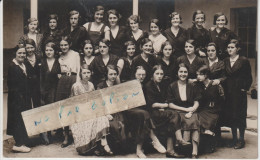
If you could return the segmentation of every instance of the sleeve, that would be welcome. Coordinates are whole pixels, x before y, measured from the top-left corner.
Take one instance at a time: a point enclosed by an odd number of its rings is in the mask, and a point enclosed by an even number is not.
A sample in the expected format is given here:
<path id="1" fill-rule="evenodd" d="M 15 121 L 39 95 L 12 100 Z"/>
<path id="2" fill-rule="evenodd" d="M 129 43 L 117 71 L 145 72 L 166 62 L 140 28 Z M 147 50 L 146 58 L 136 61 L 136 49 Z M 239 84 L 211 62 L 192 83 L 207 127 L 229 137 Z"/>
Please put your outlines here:
<path id="1" fill-rule="evenodd" d="M 174 94 L 174 90 L 173 85 L 170 85 L 167 91 L 167 99 L 168 103 L 175 103 L 176 99 L 176 96 Z"/>
<path id="2" fill-rule="evenodd" d="M 202 91 L 198 84 L 194 84 L 190 86 L 193 88 L 193 93 L 194 101 L 199 101 L 202 97 Z"/>
<path id="3" fill-rule="evenodd" d="M 145 94 L 146 92 L 145 96 L 147 104 L 148 107 L 152 107 L 153 104 L 157 102 L 156 101 L 157 98 L 153 88 L 150 84 L 149 86 L 149 82 L 146 86 L 145 84 L 145 91 L 146 89 Z"/>
<path id="4" fill-rule="evenodd" d="M 244 89 L 248 91 L 250 89 L 252 82 L 252 80 L 251 67 L 249 62 L 246 58 L 244 65 L 243 78 L 243 82 L 244 82 L 242 90 L 243 89 Z"/>
<path id="5" fill-rule="evenodd" d="M 106 27 L 105 25 L 104 32 L 110 31 L 110 29 L 107 25 Z"/>

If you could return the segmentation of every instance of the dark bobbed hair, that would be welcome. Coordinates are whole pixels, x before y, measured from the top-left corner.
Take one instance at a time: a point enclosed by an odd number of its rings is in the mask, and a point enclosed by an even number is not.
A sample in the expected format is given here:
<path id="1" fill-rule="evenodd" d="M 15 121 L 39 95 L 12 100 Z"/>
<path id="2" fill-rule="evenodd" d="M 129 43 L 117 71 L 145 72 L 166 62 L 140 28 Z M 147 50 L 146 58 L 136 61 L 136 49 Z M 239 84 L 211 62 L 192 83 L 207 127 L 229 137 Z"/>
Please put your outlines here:
<path id="1" fill-rule="evenodd" d="M 51 19 L 52 21 L 52 19 L 56 20 L 57 24 L 56 30 L 57 29 L 59 28 L 59 19 L 57 14 L 50 14 L 48 17 L 48 25 Z M 49 30 L 49 25 L 48 28 Z"/>
<path id="2" fill-rule="evenodd" d="M 107 81 L 108 77 L 108 74 L 109 70 L 115 70 L 118 76 L 119 72 L 119 71 L 117 67 L 117 66 L 109 64 L 109 66 L 108 64 L 106 68 L 105 69 L 105 76 L 107 77 L 105 77 Z"/>
<path id="3" fill-rule="evenodd" d="M 158 27 L 161 32 L 163 25 L 162 27 L 162 23 L 158 20 L 160 19 L 151 19 L 149 25 L 149 29 L 150 31 L 151 23 L 155 23 Z"/>
<path id="4" fill-rule="evenodd" d="M 95 13 L 96 12 L 101 10 L 105 11 L 105 9 L 102 5 L 99 5 L 95 6 L 94 11 L 94 15 Z"/>
<path id="5" fill-rule="evenodd" d="M 143 66 L 136 66 L 138 67 L 134 68 L 134 79 L 136 79 L 136 74 L 137 70 L 140 70 L 138 69 L 143 70 L 144 70 L 146 75 L 147 73 L 147 72 Z"/>
<path id="6" fill-rule="evenodd" d="M 67 41 L 69 45 L 70 48 L 72 44 L 72 42 L 69 36 L 62 36 L 59 42 L 59 45 L 61 41 Z"/>
<path id="7" fill-rule="evenodd" d="M 223 14 L 225 13 L 219 12 L 214 15 L 213 25 L 216 25 L 216 21 L 220 16 L 224 16 L 226 21 L 225 25 L 229 24 L 228 23 L 228 20 L 226 16 Z"/>
<path id="8" fill-rule="evenodd" d="M 180 20 L 180 24 L 184 23 L 182 22 L 182 18 L 180 14 L 177 12 L 173 12 L 169 15 L 170 19 L 170 23 L 171 21 L 171 20 L 174 16 L 179 15 Z"/>
<path id="9" fill-rule="evenodd" d="M 217 57 L 219 55 L 219 51 L 218 47 L 214 42 L 210 42 L 210 44 L 209 42 L 206 48 L 208 49 L 208 47 L 213 46 L 215 47 Z"/>
<path id="10" fill-rule="evenodd" d="M 184 63 L 180 63 L 177 67 L 177 73 L 181 67 L 185 67 L 187 70 L 189 74 L 189 70 L 188 65 L 187 65 Z"/>
<path id="11" fill-rule="evenodd" d="M 152 69 L 152 75 L 156 72 L 154 71 L 161 69 L 159 70 L 163 70 L 164 73 L 164 71 L 161 65 L 155 65 Z"/>
<path id="12" fill-rule="evenodd" d="M 208 66 L 206 65 L 201 66 L 197 71 L 197 75 L 198 74 L 204 75 L 208 77 L 210 73 L 210 70 Z"/>
<path id="13" fill-rule="evenodd" d="M 192 18 L 193 22 L 195 22 L 196 15 L 201 14 L 205 15 L 204 16 L 204 22 L 206 20 L 206 16 L 204 12 L 200 10 L 198 10 L 194 12 Z"/>
<path id="14" fill-rule="evenodd" d="M 36 50 L 36 44 L 34 40 L 29 38 L 30 39 L 26 39 L 24 43 L 26 44 L 24 45 L 28 44 L 32 45 Z"/>
<path id="15" fill-rule="evenodd" d="M 91 76 L 93 72 L 90 66 L 86 64 L 82 64 L 80 68 L 80 70 L 79 75 L 82 80 L 82 71 L 83 69 L 87 69 L 91 72 Z"/>
<path id="16" fill-rule="evenodd" d="M 235 44 L 235 47 L 240 49 L 240 44 L 239 40 L 235 39 L 231 39 L 229 43 L 227 44 L 231 44 L 231 43 Z"/>
<path id="17" fill-rule="evenodd" d="M 103 42 L 101 43 L 103 43 L 110 48 L 111 44 L 110 40 L 103 38 L 105 39 L 100 40 L 99 43 Z"/>
<path id="18" fill-rule="evenodd" d="M 116 9 L 111 9 L 108 11 L 107 12 L 108 18 L 110 14 L 111 14 L 115 15 L 118 19 L 118 22 L 120 20 L 122 16 L 121 15 Z"/>
<path id="19" fill-rule="evenodd" d="M 194 53 L 197 54 L 199 50 L 198 45 L 196 41 L 192 39 L 188 39 L 185 43 L 188 43 L 194 46 Z"/>
<path id="20" fill-rule="evenodd" d="M 57 46 L 54 42 L 48 42 L 47 44 L 46 42 L 44 49 L 44 53 L 45 53 L 45 51 L 46 47 L 51 47 L 54 51 L 54 57 L 57 57 L 58 55 L 59 48 Z M 43 53 L 43 57 L 46 58 L 47 57 L 46 54 L 44 54 Z"/>
<path id="21" fill-rule="evenodd" d="M 163 57 L 163 50 L 165 46 L 170 45 L 172 48 L 172 56 L 175 50 L 169 41 L 167 40 L 168 41 L 163 42 L 161 46 L 161 53 L 160 53 Z"/>
<path id="22" fill-rule="evenodd" d="M 84 40 L 82 44 L 81 42 L 80 54 L 81 52 L 83 56 L 84 54 L 84 48 L 86 44 L 91 44 L 93 48 L 93 53 L 91 54 L 94 54 L 94 50 L 95 50 L 93 43 L 89 40 Z"/>
<path id="23" fill-rule="evenodd" d="M 136 50 L 136 45 L 133 41 L 129 40 L 130 41 L 126 41 L 124 44 L 124 52 L 125 50 L 124 54 L 125 58 L 127 55 L 127 51 L 126 51 L 128 46 L 133 45 L 134 45 L 134 46 Z M 134 57 L 136 54 L 137 53 L 134 53 Z"/>
<path id="24" fill-rule="evenodd" d="M 149 42 L 153 42 L 148 38 L 145 38 L 141 40 L 140 45 L 142 49 L 143 45 Z"/>

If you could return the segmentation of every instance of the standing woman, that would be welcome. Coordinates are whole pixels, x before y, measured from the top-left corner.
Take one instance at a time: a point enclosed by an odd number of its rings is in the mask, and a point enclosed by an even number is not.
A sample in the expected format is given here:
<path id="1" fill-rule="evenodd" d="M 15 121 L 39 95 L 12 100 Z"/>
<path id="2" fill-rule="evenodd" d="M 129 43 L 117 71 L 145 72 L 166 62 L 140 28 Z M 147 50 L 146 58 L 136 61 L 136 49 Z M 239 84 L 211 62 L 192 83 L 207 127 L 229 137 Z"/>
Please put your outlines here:
<path id="1" fill-rule="evenodd" d="M 94 10 L 94 22 L 88 22 L 82 26 L 86 29 L 88 37 L 94 45 L 95 50 L 94 52 L 96 55 L 99 51 L 99 41 L 105 38 L 109 40 L 110 38 L 110 30 L 108 26 L 107 26 L 103 23 L 104 13 L 105 10 L 103 6 L 96 6 Z"/>
<path id="2" fill-rule="evenodd" d="M 163 84 L 163 88 L 168 88 L 168 87 L 173 81 L 177 80 L 176 71 L 176 63 L 177 57 L 173 54 L 174 52 L 174 50 L 169 41 L 165 41 L 167 42 L 162 43 L 161 49 L 162 57 L 157 57 L 157 63 L 161 65 L 164 72 L 163 81 L 162 86 Z"/>
<path id="3" fill-rule="evenodd" d="M 62 33 L 60 29 L 59 28 L 59 19 L 57 15 L 58 14 L 50 14 L 48 18 L 48 27 L 47 31 L 43 33 L 42 45 L 42 49 L 44 52 L 45 48 L 45 45 L 49 42 L 54 42 L 57 46 L 59 43 L 59 41 L 62 35 Z"/>
<path id="4" fill-rule="evenodd" d="M 118 57 L 112 54 L 110 54 L 110 41 L 106 39 L 102 39 L 99 43 L 99 49 L 100 55 L 96 56 L 92 62 L 91 67 L 91 68 L 93 71 L 93 82 L 95 87 L 101 82 L 103 82 L 106 78 L 106 69 L 108 65 L 113 65 L 117 66 L 118 61 Z"/>
<path id="5" fill-rule="evenodd" d="M 180 14 L 176 12 L 174 12 L 169 15 L 169 16 L 171 19 L 170 21 L 171 25 L 172 26 L 164 31 L 164 35 L 171 44 L 175 50 L 175 55 L 178 57 L 184 55 L 185 51 L 184 50 L 185 43 L 187 39 L 187 32 L 184 28 L 180 27 L 180 24 L 182 24 L 182 19 Z"/>
<path id="6" fill-rule="evenodd" d="M 224 85 L 226 96 L 226 105 L 224 108 L 224 112 L 226 120 L 226 125 L 232 128 L 233 141 L 231 145 L 235 149 L 240 149 L 245 146 L 244 135 L 246 126 L 247 108 L 247 91 L 250 89 L 252 82 L 251 68 L 248 59 L 244 57 L 239 55 L 240 47 L 239 41 L 233 38 L 228 45 L 227 50 L 230 56 L 224 60 L 226 73 L 226 80 Z M 239 129 L 239 140 L 237 137 L 237 129 Z"/>
<path id="7" fill-rule="evenodd" d="M 109 131 L 109 121 L 107 117 L 106 116 L 102 116 L 97 118 L 74 124 L 70 126 L 73 136 L 76 149 L 78 153 L 82 155 L 88 153 L 88 152 L 99 144 L 103 146 L 105 152 L 109 154 L 113 154 L 112 153 L 107 143 L 106 135 L 108 135 Z M 95 90 L 94 85 L 89 81 L 91 77 L 92 72 L 87 64 L 83 64 L 81 67 L 80 72 L 80 76 L 81 80 L 73 84 L 71 91 L 71 96 L 75 96 L 83 94 Z M 101 141 L 101 143 L 98 142 Z"/>
<path id="8" fill-rule="evenodd" d="M 191 40 L 187 40 L 185 44 L 185 49 L 186 55 L 180 56 L 182 57 L 177 58 L 177 65 L 183 63 L 188 66 L 188 72 L 189 70 L 188 78 L 190 83 L 192 83 L 196 81 L 196 72 L 201 66 L 205 64 L 205 61 L 201 58 L 197 56 L 196 56 L 195 52 L 197 51 L 197 43 L 193 40 L 189 39 Z"/>
<path id="9" fill-rule="evenodd" d="M 187 66 L 183 63 L 182 63 L 178 65 L 178 80 L 169 85 L 168 92 L 168 99 L 169 107 L 177 111 L 178 111 L 180 118 L 181 124 L 181 128 L 184 132 L 184 136 L 183 136 L 185 141 L 189 141 L 190 140 L 190 136 L 192 136 L 192 158 L 197 158 L 198 156 L 199 135 L 199 131 L 200 127 L 198 118 L 197 114 L 197 110 L 199 106 L 199 102 L 198 102 L 201 97 L 200 93 L 199 93 L 197 88 L 192 84 L 188 83 L 188 77 L 189 71 Z M 189 133 L 192 132 L 192 134 Z"/>
<path id="10" fill-rule="evenodd" d="M 124 49 L 124 43 L 125 43 L 127 39 L 126 32 L 127 34 L 127 30 L 126 27 L 118 25 L 121 18 L 121 16 L 116 9 L 112 9 L 107 12 L 108 14 L 108 20 L 110 27 L 110 36 L 111 48 L 111 54 L 117 55 L 119 57 L 123 57 Z"/>
<path id="11" fill-rule="evenodd" d="M 135 53 L 136 47 L 134 42 L 132 41 L 128 41 L 124 44 L 125 46 L 126 54 L 125 56 L 120 58 L 118 61 L 118 65 L 119 75 L 121 83 L 131 80 L 132 66 L 133 59 L 135 55 Z"/>
<path id="12" fill-rule="evenodd" d="M 219 49 L 219 58 L 220 60 L 224 60 L 227 56 L 228 58 L 228 54 L 226 50 L 229 43 L 231 39 L 236 39 L 238 38 L 236 34 L 230 30 L 224 27 L 228 24 L 228 22 L 227 18 L 223 13 L 219 12 L 214 15 L 214 18 L 213 25 L 216 25 L 216 28 L 213 29 L 213 28 L 209 30 L 210 36 L 210 42 L 214 42 L 217 46 Z"/>
<path id="13" fill-rule="evenodd" d="M 41 100 L 40 85 L 41 79 L 40 74 L 41 60 L 40 56 L 36 54 L 36 45 L 34 40 L 32 39 L 27 39 L 25 41 L 27 56 L 24 62 L 25 65 L 27 70 L 28 83 L 30 84 L 29 87 L 29 94 L 32 101 L 33 108 L 39 107 L 41 104 Z"/>
<path id="14" fill-rule="evenodd" d="M 134 71 L 137 66 L 143 66 L 146 72 L 146 77 L 144 81 L 144 85 L 152 76 L 152 69 L 157 63 L 155 56 L 152 53 L 153 48 L 152 47 L 152 41 L 150 39 L 146 38 L 144 38 L 140 43 L 140 45 L 142 53 L 137 56 L 133 59 L 132 66 L 132 71 Z M 134 77 L 135 72 L 132 72 L 132 77 Z"/>
<path id="15" fill-rule="evenodd" d="M 61 38 L 60 44 L 61 54 L 59 60 L 61 71 L 61 75 L 60 79 L 58 83 L 56 94 L 56 101 L 59 101 L 70 97 L 72 84 L 73 85 L 77 80 L 81 79 L 79 78 L 80 64 L 80 60 L 79 53 L 76 52 L 70 49 L 70 47 L 71 43 L 67 36 Z M 69 139 L 69 126 L 65 127 L 64 134 L 65 138 L 61 146 L 62 148 L 66 147 L 72 143 Z"/>
<path id="16" fill-rule="evenodd" d="M 7 130 L 7 134 L 13 136 L 15 141 L 15 144 L 12 149 L 13 151 L 22 152 L 30 152 L 31 150 L 30 148 L 25 146 L 27 142 L 28 138 L 25 126 L 22 117 L 21 112 L 31 109 L 31 101 L 28 96 L 28 85 L 30 85 L 28 82 L 26 67 L 24 64 L 24 61 L 26 57 L 26 51 L 24 45 L 19 48 L 17 46 L 16 55 L 16 56 L 12 61 L 8 69 L 8 76 L 7 80 L 8 92 L 8 109 Z"/>
<path id="17" fill-rule="evenodd" d="M 86 40 L 83 42 L 82 49 L 83 53 L 80 58 L 80 62 L 81 66 L 84 64 L 91 65 L 92 61 L 94 60 L 95 56 L 93 56 L 94 48 L 94 46 L 90 40 Z"/>
<path id="18" fill-rule="evenodd" d="M 154 55 L 157 57 L 162 55 L 159 55 L 161 51 L 161 47 L 163 43 L 167 40 L 166 37 L 164 37 L 161 33 L 162 28 L 162 24 L 160 23 L 159 19 L 152 19 L 149 24 L 149 28 L 151 33 L 151 35 L 149 35 L 149 39 L 152 41 L 153 45 Z"/>
<path id="19" fill-rule="evenodd" d="M 187 30 L 188 34 L 188 39 L 194 39 L 196 42 L 198 46 L 199 51 L 198 52 L 198 56 L 205 57 L 206 55 L 206 47 L 209 42 L 209 31 L 206 29 L 205 29 L 203 25 L 204 25 L 206 18 L 204 11 L 198 10 L 193 13 L 192 21 L 193 19 L 193 26 Z"/>
<path id="20" fill-rule="evenodd" d="M 174 149 L 174 144 L 173 140 L 176 134 L 177 143 L 181 143 L 179 144 L 184 145 L 190 144 L 189 142 L 185 142 L 182 138 L 181 128 L 179 120 L 179 116 L 177 112 L 173 110 L 169 109 L 169 105 L 166 100 L 167 98 L 164 93 L 167 88 L 163 88 L 162 83 L 164 72 L 161 65 L 155 65 L 153 68 L 153 76 L 151 80 L 145 85 L 145 89 L 147 106 L 149 107 L 151 117 L 155 125 L 157 132 L 160 132 L 160 136 L 167 137 L 167 151 L 166 156 L 169 157 L 182 158 L 185 156 L 177 154 Z"/>
<path id="21" fill-rule="evenodd" d="M 55 43 L 53 42 L 48 42 L 45 46 L 45 55 L 41 61 L 41 65 L 40 70 L 41 76 L 40 74 L 41 79 L 40 84 L 41 82 L 41 105 L 45 105 L 56 102 L 55 101 L 56 91 L 59 79 L 58 76 L 61 73 L 60 66 L 58 59 L 56 58 L 58 51 L 58 49 Z M 42 135 L 44 142 L 47 146 L 50 142 L 51 144 L 51 131 L 48 131 L 48 137 L 45 132 Z"/>
<path id="22" fill-rule="evenodd" d="M 139 28 L 139 24 L 141 21 L 140 17 L 137 15 L 131 15 L 128 19 L 128 21 L 127 19 L 128 25 L 129 25 L 131 30 L 129 31 L 127 35 L 127 39 L 133 41 L 135 43 L 136 47 L 136 53 L 137 55 L 141 54 L 142 50 L 141 49 L 141 43 L 142 39 L 147 38 L 148 38 L 148 33 L 144 31 Z"/>
<path id="23" fill-rule="evenodd" d="M 35 18 L 29 18 L 27 22 L 28 22 L 25 27 L 26 34 L 25 34 L 21 37 L 20 38 L 18 43 L 21 44 L 25 44 L 25 41 L 29 39 L 30 39 L 34 40 L 35 44 L 35 51 L 36 55 L 40 56 L 41 58 L 42 54 L 43 56 L 41 48 L 42 46 L 42 41 L 43 35 L 39 33 L 38 29 L 39 25 L 39 23 L 37 19 Z"/>

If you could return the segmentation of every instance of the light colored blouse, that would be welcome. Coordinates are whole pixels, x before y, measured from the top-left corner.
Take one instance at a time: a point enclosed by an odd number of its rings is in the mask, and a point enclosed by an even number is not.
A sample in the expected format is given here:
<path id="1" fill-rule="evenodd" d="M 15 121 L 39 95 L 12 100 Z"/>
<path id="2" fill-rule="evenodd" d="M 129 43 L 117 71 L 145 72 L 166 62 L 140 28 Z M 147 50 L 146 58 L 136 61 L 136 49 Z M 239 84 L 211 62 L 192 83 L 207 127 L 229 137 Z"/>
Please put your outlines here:
<path id="1" fill-rule="evenodd" d="M 186 88 L 186 84 L 184 85 L 182 85 L 178 83 L 179 94 L 182 101 L 187 101 Z"/>
<path id="2" fill-rule="evenodd" d="M 149 38 L 152 42 L 153 43 L 153 47 L 155 54 L 156 54 L 160 53 L 162 44 L 163 43 L 167 40 L 166 37 L 161 34 L 160 34 L 156 37 L 155 37 L 152 35 L 149 36 Z"/>

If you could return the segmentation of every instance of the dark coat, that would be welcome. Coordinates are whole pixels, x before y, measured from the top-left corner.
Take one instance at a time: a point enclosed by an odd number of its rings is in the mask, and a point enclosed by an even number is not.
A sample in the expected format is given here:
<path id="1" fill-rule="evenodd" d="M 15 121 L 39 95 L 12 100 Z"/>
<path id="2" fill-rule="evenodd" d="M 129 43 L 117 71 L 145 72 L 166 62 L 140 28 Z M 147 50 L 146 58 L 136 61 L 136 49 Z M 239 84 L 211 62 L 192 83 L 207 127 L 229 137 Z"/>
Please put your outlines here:
<path id="1" fill-rule="evenodd" d="M 42 105 L 46 104 L 53 103 L 55 99 L 56 91 L 59 79 L 57 75 L 61 73 L 60 65 L 58 59 L 55 59 L 55 61 L 51 70 L 49 70 L 47 62 L 47 59 L 42 59 L 41 64 L 41 69 L 40 67 L 41 75 L 41 95 L 43 104 Z"/>
<path id="2" fill-rule="evenodd" d="M 125 56 L 123 55 L 125 51 L 125 46 L 124 44 L 127 40 L 127 31 L 126 27 L 122 26 L 119 26 L 119 29 L 117 34 L 115 38 L 113 36 L 111 30 L 110 31 L 110 40 L 111 44 L 110 49 L 111 54 L 113 54 L 119 57 L 119 58 Z"/>
<path id="3" fill-rule="evenodd" d="M 231 39 L 237 39 L 238 37 L 235 33 L 230 30 L 226 28 L 223 28 L 220 33 L 217 32 L 215 27 L 215 29 L 213 30 L 211 29 L 209 30 L 210 42 L 214 42 L 217 46 L 219 50 L 219 58 L 222 60 L 229 56 L 226 50 L 227 50 L 227 47 Z"/>
<path id="4" fill-rule="evenodd" d="M 124 65 L 121 72 L 120 79 L 121 83 L 124 82 L 131 80 L 132 66 L 126 57 L 124 57 L 120 58 L 124 61 Z"/>
<path id="5" fill-rule="evenodd" d="M 209 60 L 207 59 L 203 59 L 205 60 L 205 64 L 209 67 L 210 71 L 209 78 L 211 80 L 218 79 L 222 82 L 224 81 L 226 77 L 225 76 L 225 66 L 224 62 L 220 60 L 216 63 L 215 63 L 211 66 L 209 66 Z"/>
<path id="6" fill-rule="evenodd" d="M 174 55 L 178 57 L 184 55 L 185 53 L 184 46 L 185 48 L 185 43 L 187 39 L 187 32 L 184 28 L 180 27 L 177 36 L 176 36 L 172 33 L 171 28 L 166 29 L 163 33 L 163 34 L 171 44 L 172 46 L 175 50 Z"/>
<path id="7" fill-rule="evenodd" d="M 138 56 L 137 55 L 141 54 L 142 50 L 141 52 L 141 43 L 142 39 L 147 38 L 148 38 L 149 35 L 148 34 L 146 31 L 143 31 L 143 34 L 136 40 L 133 35 L 132 32 L 133 31 L 129 31 L 128 33 L 127 31 L 127 41 L 132 41 L 134 42 L 136 47 L 135 46 L 136 50 L 135 52 L 136 54 L 134 55 Z"/>
<path id="8" fill-rule="evenodd" d="M 197 75 L 196 74 L 197 70 L 202 66 L 205 65 L 205 60 L 197 56 L 195 58 L 191 64 L 190 63 L 187 57 L 187 55 L 184 55 L 178 58 L 177 59 L 177 65 L 178 65 L 182 63 L 186 64 L 188 67 L 188 73 L 189 71 L 188 78 L 191 79 L 196 79 Z"/>
<path id="9" fill-rule="evenodd" d="M 225 66 L 225 73 L 227 78 L 224 83 L 224 87 L 226 95 L 226 106 L 224 107 L 225 121 L 225 125 L 233 127 L 240 127 L 244 128 L 246 127 L 247 105 L 247 95 L 246 90 L 247 92 L 250 88 L 252 83 L 252 79 L 250 63 L 249 62 L 245 57 L 241 56 L 240 56 L 236 62 L 234 64 L 232 68 L 230 64 L 230 59 L 229 57 L 224 60 Z M 241 91 L 241 89 L 245 90 L 246 91 Z"/>
<path id="10" fill-rule="evenodd" d="M 8 87 L 8 103 L 7 101 L 8 106 L 8 110 L 7 129 L 7 133 L 8 135 L 12 135 L 16 132 L 26 133 L 26 132 L 21 114 L 21 112 L 31 109 L 31 101 L 29 97 L 28 80 L 26 75 L 20 67 L 13 62 L 12 61 L 8 69 L 7 85 Z"/>
<path id="11" fill-rule="evenodd" d="M 49 42 L 54 42 L 58 47 L 59 45 L 59 43 L 61 39 L 62 33 L 62 31 L 60 30 L 55 30 L 51 35 L 50 31 L 51 30 L 47 31 L 43 33 L 42 46 L 42 50 L 44 53 L 45 49 L 45 45 Z"/>

